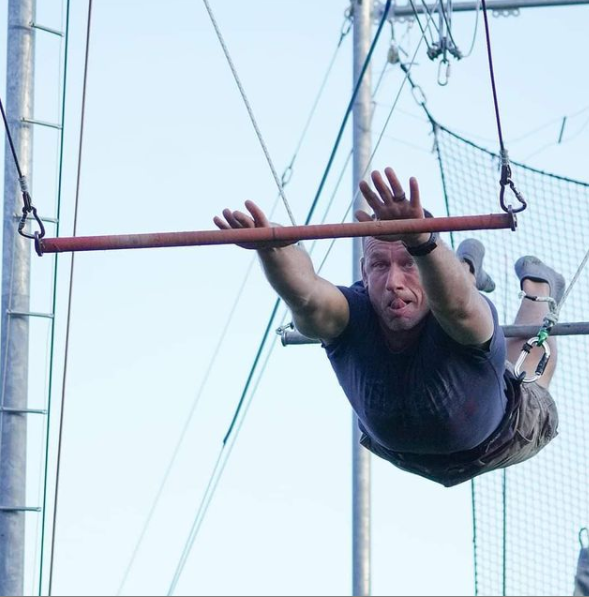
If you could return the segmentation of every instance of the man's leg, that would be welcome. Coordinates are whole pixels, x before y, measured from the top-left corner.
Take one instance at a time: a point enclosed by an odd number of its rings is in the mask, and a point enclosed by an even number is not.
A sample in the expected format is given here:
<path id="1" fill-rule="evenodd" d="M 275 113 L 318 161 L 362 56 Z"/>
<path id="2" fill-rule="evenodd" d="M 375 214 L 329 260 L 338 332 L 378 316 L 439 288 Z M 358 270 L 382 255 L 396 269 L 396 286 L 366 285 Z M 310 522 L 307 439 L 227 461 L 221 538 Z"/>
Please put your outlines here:
<path id="1" fill-rule="evenodd" d="M 519 259 L 515 265 L 516 272 L 520 280 L 520 285 L 525 294 L 537 296 L 550 296 L 559 302 L 564 291 L 565 282 L 562 276 L 533 256 L 527 256 Z M 538 302 L 523 298 L 514 322 L 517 325 L 528 325 L 537 324 L 539 329 L 549 310 L 548 302 Z M 556 339 L 550 336 L 547 341 L 551 351 L 551 356 L 544 373 L 537 382 L 540 386 L 548 388 L 554 373 L 557 357 Z M 506 339 L 507 357 L 512 364 L 516 362 L 520 355 L 524 342 L 530 338 L 527 337 Z M 543 352 L 543 348 L 534 348 L 526 360 L 525 366 L 536 366 Z"/>
<path id="2" fill-rule="evenodd" d="M 477 461 L 483 465 L 469 475 L 473 476 L 520 463 L 534 456 L 557 435 L 558 421 L 558 414 L 555 403 L 547 388 L 553 375 L 556 362 L 556 347 L 554 339 L 547 340 L 551 350 L 551 358 L 542 377 L 534 383 L 520 385 L 519 392 L 508 402 L 509 428 L 513 434 L 509 441 L 501 439 L 498 444 L 491 444 L 492 449 Z M 558 302 L 564 291 L 564 279 L 533 256 L 519 259 L 516 268 L 521 287 L 527 294 L 538 296 L 551 296 Z M 466 239 L 458 248 L 456 252 L 471 275 L 473 283 L 478 290 L 490 292 L 494 287 L 493 281 L 483 269 L 484 246 L 473 239 Z M 549 310 L 548 303 L 523 299 L 514 323 L 522 325 L 537 325 L 539 330 L 544 318 Z M 530 337 L 506 339 L 507 358 L 514 364 L 519 357 L 523 344 Z M 544 349 L 534 349 L 526 362 L 525 366 L 535 369 Z M 511 421 L 516 421 L 518 427 L 513 430 Z"/>

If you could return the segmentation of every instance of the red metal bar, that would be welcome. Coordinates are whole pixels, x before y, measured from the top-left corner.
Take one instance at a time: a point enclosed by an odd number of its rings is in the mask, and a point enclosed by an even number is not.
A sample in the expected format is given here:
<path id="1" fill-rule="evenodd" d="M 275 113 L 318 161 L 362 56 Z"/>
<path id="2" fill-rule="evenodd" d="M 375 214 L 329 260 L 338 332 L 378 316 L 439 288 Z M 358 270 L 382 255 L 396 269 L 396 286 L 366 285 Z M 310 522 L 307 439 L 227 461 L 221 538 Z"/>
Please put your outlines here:
<path id="1" fill-rule="evenodd" d="M 262 228 L 179 232 L 77 237 L 49 238 L 37 239 L 36 246 L 38 254 L 62 252 L 169 247 L 228 244 L 259 242 L 261 247 L 273 241 L 292 241 L 334 238 L 373 236 L 404 233 L 443 232 L 488 229 L 516 229 L 516 219 L 511 213 L 498 214 L 381 221 L 335 224 Z"/>

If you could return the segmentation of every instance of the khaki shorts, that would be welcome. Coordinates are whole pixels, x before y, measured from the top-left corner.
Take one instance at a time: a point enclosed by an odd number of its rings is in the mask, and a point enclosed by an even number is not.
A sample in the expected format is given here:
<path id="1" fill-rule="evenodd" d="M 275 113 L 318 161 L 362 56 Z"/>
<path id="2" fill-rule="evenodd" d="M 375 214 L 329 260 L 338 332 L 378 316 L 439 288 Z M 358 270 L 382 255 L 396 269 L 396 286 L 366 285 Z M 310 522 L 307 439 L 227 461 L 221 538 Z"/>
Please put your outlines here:
<path id="1" fill-rule="evenodd" d="M 505 377 L 510 386 L 508 394 L 513 396 L 508 405 L 507 411 L 500 425 L 482 444 L 471 450 L 448 455 L 425 455 L 394 452 L 378 444 L 364 433 L 361 438 L 360 443 L 376 455 L 385 459 L 401 469 L 420 475 L 449 487 L 471 479 L 483 473 L 520 463 L 534 456 L 558 434 L 558 415 L 555 403 L 548 390 L 535 382 L 527 384 L 519 384 L 515 379 L 512 363 L 506 363 L 506 369 L 512 374 Z"/>

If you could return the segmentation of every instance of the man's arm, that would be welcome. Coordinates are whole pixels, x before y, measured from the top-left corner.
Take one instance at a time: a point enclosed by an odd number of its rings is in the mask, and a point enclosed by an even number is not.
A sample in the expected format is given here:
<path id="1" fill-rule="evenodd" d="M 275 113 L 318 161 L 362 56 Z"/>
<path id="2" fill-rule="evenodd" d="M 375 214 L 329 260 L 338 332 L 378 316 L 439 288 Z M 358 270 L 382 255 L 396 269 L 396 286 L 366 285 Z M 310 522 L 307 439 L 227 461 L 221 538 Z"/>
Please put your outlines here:
<path id="1" fill-rule="evenodd" d="M 290 308 L 297 328 L 304 335 L 326 341 L 333 340 L 341 334 L 347 325 L 349 318 L 349 306 L 343 293 L 334 285 L 316 274 L 311 259 L 304 249 L 296 245 L 280 245 L 274 244 L 262 247 L 257 243 L 239 245 L 249 249 L 257 249 L 266 277 L 271 285 Z M 236 228 L 270 227 L 271 225 L 262 210 L 251 201 L 247 201 L 245 205 L 251 216 L 239 211 L 223 210 L 224 219 L 215 216 L 214 223 L 221 229 Z"/>
<path id="2" fill-rule="evenodd" d="M 454 340 L 465 345 L 483 345 L 491 339 L 494 331 L 493 319 L 489 305 L 479 293 L 466 269 L 453 252 L 445 243 L 438 241 L 436 248 L 428 255 L 414 257 L 431 310 L 442 327 Z"/>
<path id="3" fill-rule="evenodd" d="M 465 345 L 481 345 L 489 341 L 494 331 L 493 319 L 489 305 L 477 290 L 465 267 L 443 242 L 438 241 L 438 246 L 427 255 L 414 257 L 428 302 L 433 314 L 446 332 L 456 341 Z M 421 204 L 418 184 L 415 178 L 410 178 L 410 197 L 407 202 L 402 186 L 392 168 L 385 168 L 386 182 L 379 172 L 373 172 L 371 176 L 377 192 L 376 194 L 364 180 L 359 184 L 362 193 L 378 219 L 388 219 L 392 220 L 425 217 Z M 424 244 L 430 237 L 429 232 L 415 235 L 397 235 L 377 238 L 384 240 L 404 242 L 408 247 Z M 355 216 L 361 221 L 367 221 L 371 219 L 370 215 L 363 211 L 358 211 Z"/>

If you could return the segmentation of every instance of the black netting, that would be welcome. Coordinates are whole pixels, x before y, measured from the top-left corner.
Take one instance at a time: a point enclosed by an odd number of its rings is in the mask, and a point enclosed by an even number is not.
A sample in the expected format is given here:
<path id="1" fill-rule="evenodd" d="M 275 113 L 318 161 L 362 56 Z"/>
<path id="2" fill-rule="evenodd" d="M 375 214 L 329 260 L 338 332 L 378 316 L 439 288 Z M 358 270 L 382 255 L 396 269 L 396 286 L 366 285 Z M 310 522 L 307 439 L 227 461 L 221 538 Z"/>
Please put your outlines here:
<path id="1" fill-rule="evenodd" d="M 589 523 L 588 448 L 586 428 L 589 422 L 589 336 L 572 336 L 558 338 L 559 360 L 551 391 L 559 407 L 560 435 L 533 460 L 505 470 L 484 475 L 473 482 L 476 594 L 481 595 L 572 595 L 579 549 L 578 532 Z M 504 323 L 511 323 L 518 306 L 519 285 L 512 265 L 520 255 L 534 254 L 559 271 L 570 281 L 589 247 L 589 184 L 552 175 L 512 162 L 513 179 L 530 206 L 520 215 L 518 231 L 488 231 L 453 234 L 455 245 L 468 236 L 478 237 L 487 247 L 486 266 L 497 283 L 497 289 L 492 296 Z M 442 127 L 437 128 L 437 141 L 449 215 L 463 215 L 499 212 L 499 157 L 461 138 Z M 560 322 L 589 320 L 589 267 L 586 267 L 561 311 Z M 516 198 L 507 191 L 506 198 L 516 206 Z"/>

